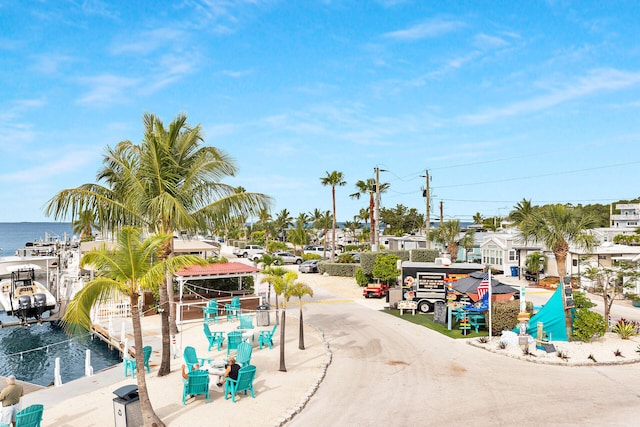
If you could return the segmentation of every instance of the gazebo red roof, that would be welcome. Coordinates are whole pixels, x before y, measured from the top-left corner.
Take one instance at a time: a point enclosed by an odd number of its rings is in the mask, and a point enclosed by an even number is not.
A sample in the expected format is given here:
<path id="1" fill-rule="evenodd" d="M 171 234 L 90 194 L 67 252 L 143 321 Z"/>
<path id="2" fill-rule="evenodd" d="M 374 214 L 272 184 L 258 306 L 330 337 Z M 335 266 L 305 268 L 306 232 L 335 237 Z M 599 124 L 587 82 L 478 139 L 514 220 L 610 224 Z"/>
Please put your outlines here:
<path id="1" fill-rule="evenodd" d="M 227 263 L 214 263 L 202 266 L 198 265 L 193 265 L 185 268 L 177 272 L 175 276 L 212 276 L 219 275 L 242 274 L 252 274 L 261 271 L 258 268 L 241 263 L 235 262 L 231 262 Z"/>

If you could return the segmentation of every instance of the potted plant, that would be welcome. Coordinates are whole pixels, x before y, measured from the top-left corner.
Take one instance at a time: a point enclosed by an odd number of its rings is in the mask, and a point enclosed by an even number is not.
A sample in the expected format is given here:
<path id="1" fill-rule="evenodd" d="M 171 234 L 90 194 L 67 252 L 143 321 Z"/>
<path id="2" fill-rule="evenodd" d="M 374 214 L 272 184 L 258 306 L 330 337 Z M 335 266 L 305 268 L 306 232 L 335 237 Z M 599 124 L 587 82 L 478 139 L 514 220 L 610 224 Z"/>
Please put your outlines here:
<path id="1" fill-rule="evenodd" d="M 626 293 L 626 297 L 631 300 L 633 306 L 636 307 L 640 307 L 640 296 L 634 293 L 628 293 L 627 295 Z"/>

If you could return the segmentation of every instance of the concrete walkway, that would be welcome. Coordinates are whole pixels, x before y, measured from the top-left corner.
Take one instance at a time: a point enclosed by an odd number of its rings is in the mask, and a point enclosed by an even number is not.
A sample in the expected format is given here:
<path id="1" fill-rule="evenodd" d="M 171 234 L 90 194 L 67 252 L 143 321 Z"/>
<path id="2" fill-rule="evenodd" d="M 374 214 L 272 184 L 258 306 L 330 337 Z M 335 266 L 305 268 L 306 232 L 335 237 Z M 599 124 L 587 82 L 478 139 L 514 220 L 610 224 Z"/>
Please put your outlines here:
<path id="1" fill-rule="evenodd" d="M 188 345 L 195 347 L 198 356 L 220 360 L 227 357 L 226 344 L 219 353 L 215 347 L 211 352 L 207 351 L 208 343 L 203 332 L 202 322 L 183 325 L 176 341 L 179 347 L 177 357 L 172 359 L 172 373 L 161 378 L 156 375 L 160 359 L 160 325 L 158 316 L 143 318 L 144 345 L 152 345 L 154 349 L 151 360 L 151 373 L 146 375 L 147 385 L 154 410 L 168 426 L 238 426 L 242 425 L 269 426 L 280 425 L 301 409 L 316 389 L 323 376 L 330 358 L 320 333 L 310 326 L 305 329 L 305 351 L 298 349 L 298 319 L 292 313 L 288 317 L 285 346 L 287 372 L 279 372 L 279 331 L 274 338 L 274 348 L 259 349 L 256 336 L 251 364 L 258 368 L 255 383 L 255 399 L 241 394 L 237 396 L 235 404 L 223 398 L 222 388 L 216 386 L 217 377 L 211 377 L 210 393 L 211 403 L 206 403 L 203 396 L 189 399 L 186 405 L 182 404 L 182 381 L 180 370 L 183 363 L 182 348 Z M 129 377 L 125 378 L 121 364 L 89 377 L 85 377 L 57 387 L 52 387 L 30 393 L 23 398 L 23 407 L 33 403 L 39 403 L 45 406 L 43 426 L 72 427 L 114 425 L 113 391 L 125 385 L 137 383 Z M 222 320 L 217 324 L 211 324 L 211 330 L 228 331 L 237 327 L 238 323 Z M 275 321 L 275 313 L 271 313 L 271 322 Z"/>

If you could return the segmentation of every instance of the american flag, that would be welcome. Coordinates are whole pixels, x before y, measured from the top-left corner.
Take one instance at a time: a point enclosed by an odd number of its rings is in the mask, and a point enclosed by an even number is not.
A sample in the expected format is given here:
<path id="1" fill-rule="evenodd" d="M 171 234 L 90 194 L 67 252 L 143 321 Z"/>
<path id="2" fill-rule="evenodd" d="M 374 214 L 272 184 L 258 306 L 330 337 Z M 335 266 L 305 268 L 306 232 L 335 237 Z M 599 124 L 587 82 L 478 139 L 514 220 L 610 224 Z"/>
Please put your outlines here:
<path id="1" fill-rule="evenodd" d="M 489 277 L 487 273 L 485 273 L 482 280 L 478 286 L 477 289 L 478 298 L 480 301 L 489 290 Z"/>

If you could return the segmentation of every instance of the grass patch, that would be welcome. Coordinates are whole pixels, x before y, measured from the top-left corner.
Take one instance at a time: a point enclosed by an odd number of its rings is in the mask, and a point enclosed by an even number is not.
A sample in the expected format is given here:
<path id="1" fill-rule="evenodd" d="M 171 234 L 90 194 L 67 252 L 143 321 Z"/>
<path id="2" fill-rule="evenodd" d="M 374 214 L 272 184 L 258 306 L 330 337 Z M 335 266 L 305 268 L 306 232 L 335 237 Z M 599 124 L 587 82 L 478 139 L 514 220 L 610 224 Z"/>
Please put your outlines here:
<path id="1" fill-rule="evenodd" d="M 471 338 L 483 336 L 488 336 L 488 331 L 484 331 L 480 330 L 477 334 L 474 328 L 468 331 L 466 335 L 463 335 L 463 331 L 458 328 L 458 324 L 452 319 L 452 330 L 448 330 L 446 324 L 443 325 L 433 321 L 433 313 L 424 314 L 420 313 L 416 313 L 416 315 L 407 314 L 407 312 L 401 316 L 399 310 L 395 309 L 390 310 L 382 310 L 384 312 L 406 321 L 409 322 L 426 327 L 454 339 L 463 338 Z"/>

